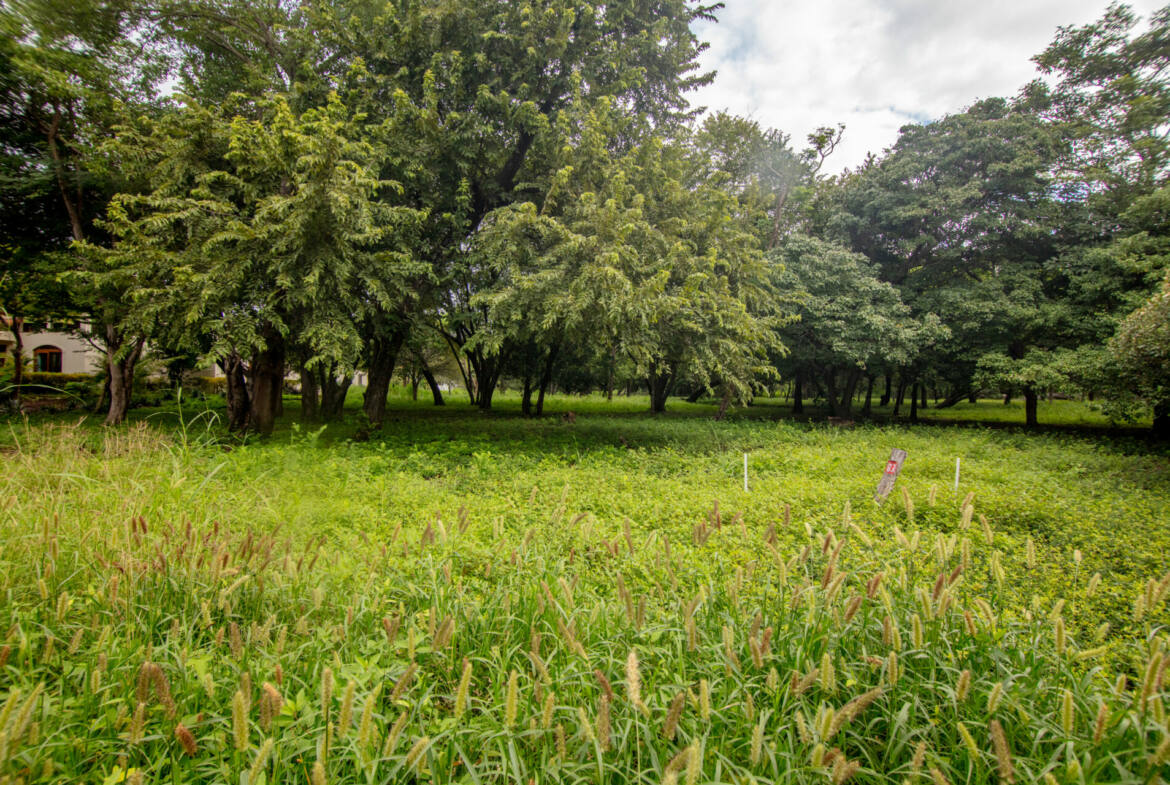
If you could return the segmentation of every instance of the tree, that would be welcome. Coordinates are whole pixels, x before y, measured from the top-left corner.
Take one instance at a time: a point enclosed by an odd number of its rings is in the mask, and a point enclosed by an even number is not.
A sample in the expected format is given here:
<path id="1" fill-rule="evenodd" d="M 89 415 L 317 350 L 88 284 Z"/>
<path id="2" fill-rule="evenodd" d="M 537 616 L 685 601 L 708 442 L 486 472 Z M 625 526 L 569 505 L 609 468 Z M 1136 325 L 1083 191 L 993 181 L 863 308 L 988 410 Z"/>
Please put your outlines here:
<path id="1" fill-rule="evenodd" d="M 408 296 L 406 282 L 421 272 L 412 251 L 420 216 L 410 208 L 391 206 L 380 194 L 396 184 L 377 179 L 378 157 L 360 115 L 352 116 L 334 95 L 324 107 L 296 115 L 281 97 L 210 110 L 191 104 L 151 136 L 159 181 L 147 196 L 120 195 L 111 214 L 110 229 L 118 240 L 111 254 L 112 266 L 144 281 L 136 293 L 141 319 L 165 311 L 191 328 L 191 335 L 213 334 L 212 352 L 227 368 L 230 387 L 238 361 L 248 358 L 252 389 L 240 402 L 248 405 L 246 421 L 260 433 L 270 433 L 278 408 L 288 354 L 299 353 L 303 368 L 315 374 L 329 414 L 336 414 L 362 353 L 361 316 L 371 306 L 392 310 Z M 214 155 L 191 157 L 189 145 L 192 129 Z M 228 413 L 234 424 L 242 424 L 243 417 Z"/>
<path id="2" fill-rule="evenodd" d="M 1170 273 L 1167 273 L 1159 290 L 1146 303 L 1123 320 L 1109 346 L 1113 361 L 1123 380 L 1120 391 L 1114 394 L 1123 400 L 1136 398 L 1153 409 L 1153 433 L 1160 438 L 1170 437 Z"/>
<path id="3" fill-rule="evenodd" d="M 843 210 L 832 224 L 842 229 L 851 247 L 878 263 L 882 279 L 894 284 L 919 318 L 934 312 L 951 334 L 915 364 L 901 368 L 902 379 L 913 384 L 912 400 L 918 400 L 919 378 L 928 364 L 954 388 L 955 399 L 971 391 L 977 359 L 991 351 L 1019 359 L 1032 348 L 1052 349 L 1077 342 L 1073 314 L 1060 306 L 1068 287 L 1068 273 L 1060 263 L 1061 206 L 1052 200 L 1050 170 L 1060 151 L 1060 142 L 1038 116 L 1001 99 L 990 99 L 929 125 L 906 126 L 887 156 L 847 178 L 840 193 Z M 1028 384 L 1023 391 L 1034 413 L 1038 389 Z"/>
<path id="4" fill-rule="evenodd" d="M 1073 198 L 1086 199 L 1105 216 L 1117 216 L 1137 197 L 1151 192 L 1164 182 L 1170 162 L 1170 125 L 1170 78 L 1165 67 L 1170 56 L 1170 6 L 1151 15 L 1147 31 L 1133 35 L 1139 19 L 1128 5 L 1113 3 L 1099 21 L 1078 27 L 1061 27 L 1051 45 L 1033 59 L 1043 73 L 1059 78 L 1050 96 L 1042 82 L 1029 86 L 1033 100 L 1039 100 L 1044 115 L 1058 125 L 1060 132 L 1072 141 L 1061 161 L 1061 173 Z"/>
<path id="5" fill-rule="evenodd" d="M 915 319 L 893 285 L 879 280 L 875 265 L 863 256 L 835 244 L 800 235 L 788 237 L 772 254 L 774 288 L 795 298 L 794 311 L 800 318 L 780 330 L 782 341 L 791 350 L 782 365 L 799 384 L 816 376 L 823 382 L 832 415 L 849 418 L 858 383 L 879 364 L 907 365 L 914 359 L 920 346 L 941 332 L 932 314 L 922 323 Z"/>
<path id="6" fill-rule="evenodd" d="M 520 374 L 538 379 L 537 414 L 563 344 L 592 340 L 605 353 L 628 357 L 649 388 L 652 411 L 661 412 L 676 384 L 686 379 L 709 390 L 717 383 L 727 389 L 727 402 L 749 398 L 760 375 L 767 374 L 764 350 L 775 340 L 767 326 L 771 302 L 765 290 L 763 256 L 737 199 L 722 188 L 694 179 L 693 146 L 649 135 L 627 153 L 612 150 L 610 141 L 623 124 L 604 100 L 596 109 L 579 114 L 569 111 L 562 117 L 562 144 L 540 205 L 527 203 L 493 211 L 485 220 L 473 251 L 493 282 L 473 297 L 472 306 L 483 306 L 485 328 L 470 346 L 496 353 L 509 341 L 521 358 Z"/>
<path id="7" fill-rule="evenodd" d="M 31 274 L 8 271 L 9 308 L 36 308 L 47 317 L 63 310 L 86 312 L 93 336 L 103 348 L 111 400 L 106 424 L 117 424 L 125 418 L 135 368 L 146 336 L 127 329 L 122 301 L 125 289 L 110 290 L 108 276 L 100 281 L 84 272 L 89 255 L 73 256 L 65 266 L 80 274 L 67 276 L 73 291 L 66 297 L 59 286 L 61 266 L 46 270 L 47 255 L 68 245 L 99 247 L 108 241 L 98 221 L 112 193 L 127 186 L 119 172 L 103 164 L 101 145 L 128 111 L 146 111 L 154 99 L 154 86 L 165 72 L 152 38 L 141 26 L 141 17 L 133 4 L 92 0 L 68 5 L 42 0 L 9 4 L 0 10 L 5 71 L 2 97 L 6 147 L 7 170 L 15 176 L 6 184 L 4 201 L 9 210 L 21 195 L 46 195 L 45 186 L 51 182 L 57 197 L 58 211 L 41 206 L 40 238 L 28 237 L 37 230 L 24 229 L 25 237 L 8 246 L 26 249 L 8 259 L 35 259 Z"/>

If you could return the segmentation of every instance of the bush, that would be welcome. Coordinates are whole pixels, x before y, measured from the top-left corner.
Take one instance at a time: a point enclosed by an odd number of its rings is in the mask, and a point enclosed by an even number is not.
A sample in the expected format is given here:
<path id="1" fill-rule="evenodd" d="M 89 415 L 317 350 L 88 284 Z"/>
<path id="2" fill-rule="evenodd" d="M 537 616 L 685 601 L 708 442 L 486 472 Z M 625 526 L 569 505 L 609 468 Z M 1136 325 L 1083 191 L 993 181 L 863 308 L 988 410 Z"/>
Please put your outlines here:
<path id="1" fill-rule="evenodd" d="M 85 373 L 72 373 L 26 372 L 23 377 L 23 382 L 26 387 L 33 386 L 50 387 L 59 390 L 64 390 L 68 384 L 77 383 L 85 383 L 89 384 L 96 383 L 99 377 L 95 374 Z"/>

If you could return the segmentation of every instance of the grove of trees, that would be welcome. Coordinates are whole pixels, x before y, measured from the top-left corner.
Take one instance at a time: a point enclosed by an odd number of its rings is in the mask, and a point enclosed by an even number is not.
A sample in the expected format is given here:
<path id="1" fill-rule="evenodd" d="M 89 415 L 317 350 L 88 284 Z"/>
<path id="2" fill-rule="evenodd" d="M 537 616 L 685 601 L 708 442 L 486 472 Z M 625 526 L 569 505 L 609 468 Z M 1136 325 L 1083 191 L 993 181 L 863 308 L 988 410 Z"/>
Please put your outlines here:
<path id="1" fill-rule="evenodd" d="M 450 360 L 474 405 L 488 410 L 503 380 L 521 389 L 524 414 L 540 415 L 548 390 L 646 390 L 657 413 L 672 395 L 714 396 L 721 411 L 783 384 L 798 412 L 815 396 L 840 417 L 891 402 L 914 417 L 930 391 L 943 407 L 983 392 L 1022 397 L 1030 426 L 1045 392 L 1093 395 L 1118 418 L 1153 413 L 1155 432 L 1170 435 L 1170 6 L 1142 21 L 1125 5 L 1112 5 L 1095 24 L 1063 28 L 1035 61 L 1043 76 L 1011 97 L 985 99 L 935 122 L 904 127 L 895 145 L 850 172 L 827 174 L 844 128 L 825 126 L 801 144 L 750 119 L 695 108 L 688 93 L 716 77 L 701 70 L 695 22 L 716 18 L 721 5 L 683 0 L 181 0 L 17 0 L 0 5 L 0 300 L 20 363 L 22 318 L 70 320 L 104 351 L 109 424 L 124 420 L 144 353 L 175 363 L 216 362 L 225 371 L 228 425 L 267 434 L 280 414 L 285 378 L 298 376 L 305 418 L 337 418 L 356 370 L 367 374 L 363 413 L 379 428 L 394 372 L 403 370 L 443 401 L 432 366 Z"/>

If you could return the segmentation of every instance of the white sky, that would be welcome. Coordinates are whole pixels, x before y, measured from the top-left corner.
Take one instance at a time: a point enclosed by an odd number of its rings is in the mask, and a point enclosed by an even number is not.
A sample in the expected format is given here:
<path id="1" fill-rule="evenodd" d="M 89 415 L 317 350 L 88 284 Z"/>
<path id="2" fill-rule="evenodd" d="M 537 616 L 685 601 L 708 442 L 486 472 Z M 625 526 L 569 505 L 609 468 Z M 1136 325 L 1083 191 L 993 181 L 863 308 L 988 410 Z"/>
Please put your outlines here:
<path id="1" fill-rule="evenodd" d="M 826 173 L 859 164 L 869 150 L 878 153 L 893 143 L 902 124 L 933 120 L 989 96 L 1011 96 L 1038 74 L 1030 57 L 1043 51 L 1061 25 L 1083 25 L 1102 16 L 1107 0 L 740 0 L 727 0 L 718 23 L 700 25 L 698 34 L 712 45 L 701 61 L 706 70 L 718 70 L 715 82 L 692 95 L 692 104 L 747 116 L 790 134 L 795 148 L 804 148 L 806 135 L 819 126 L 846 123 L 844 141 L 826 166 Z M 1130 5 L 1144 18 L 1167 0 L 1131 0 Z"/>

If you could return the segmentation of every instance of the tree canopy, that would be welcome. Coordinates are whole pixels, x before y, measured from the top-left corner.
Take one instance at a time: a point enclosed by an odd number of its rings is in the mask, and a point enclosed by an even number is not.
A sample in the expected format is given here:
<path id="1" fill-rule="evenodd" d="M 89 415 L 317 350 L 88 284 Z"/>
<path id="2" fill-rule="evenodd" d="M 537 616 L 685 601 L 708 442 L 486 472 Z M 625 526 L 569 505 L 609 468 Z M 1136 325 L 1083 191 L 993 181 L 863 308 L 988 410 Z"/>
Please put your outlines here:
<path id="1" fill-rule="evenodd" d="M 657 413 L 673 394 L 716 397 L 721 411 L 782 387 L 799 411 L 810 396 L 839 416 L 870 412 L 875 385 L 898 412 L 908 392 L 913 418 L 930 389 L 942 407 L 981 392 L 1023 396 L 1031 425 L 1042 393 L 1104 396 L 1119 414 L 1153 410 L 1158 429 L 1167 427 L 1156 345 L 1164 328 L 1170 115 L 1170 7 L 1143 21 L 1126 5 L 1112 5 L 1096 23 L 1062 28 L 1035 61 L 1043 76 L 1012 97 L 987 98 L 929 123 L 905 126 L 893 146 L 851 171 L 829 176 L 826 166 L 847 128 L 826 124 L 797 145 L 784 130 L 690 104 L 691 91 L 717 77 L 700 69 L 695 22 L 717 20 L 721 4 L 686 0 L 524 0 L 297 0 L 290 2 L 23 0 L 0 8 L 0 302 L 14 333 L 26 319 L 64 319 L 104 350 L 110 424 L 126 417 L 138 363 L 144 355 L 215 364 L 224 373 L 230 427 L 271 431 L 288 381 L 295 380 L 306 418 L 337 418 L 355 374 L 363 374 L 365 418 L 380 427 L 394 370 L 405 365 L 442 400 L 432 369 L 445 348 L 471 403 L 487 410 L 502 383 L 521 389 L 523 412 L 540 416 L 548 390 L 646 390 Z"/>

